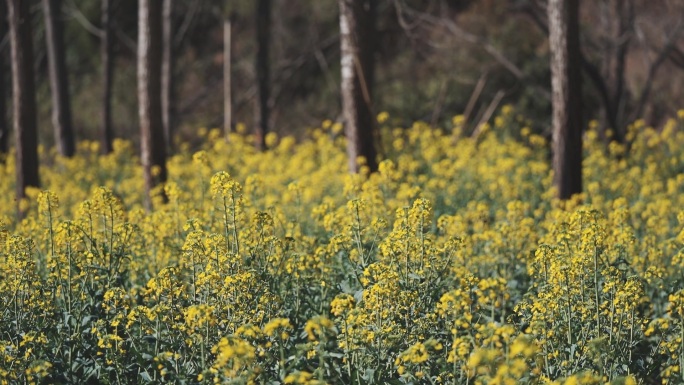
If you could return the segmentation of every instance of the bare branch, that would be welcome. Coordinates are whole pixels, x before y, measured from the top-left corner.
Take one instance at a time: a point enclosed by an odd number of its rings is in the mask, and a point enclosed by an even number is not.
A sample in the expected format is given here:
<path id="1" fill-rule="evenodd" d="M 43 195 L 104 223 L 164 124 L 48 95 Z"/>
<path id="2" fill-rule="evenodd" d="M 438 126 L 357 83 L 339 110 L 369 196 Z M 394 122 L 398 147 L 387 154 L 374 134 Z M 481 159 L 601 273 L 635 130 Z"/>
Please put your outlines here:
<path id="1" fill-rule="evenodd" d="M 499 90 L 495 95 L 493 99 L 485 111 L 483 115 L 472 134 L 470 138 L 478 138 L 482 130 L 484 125 L 489 121 L 503 98 L 505 94 L 503 90 Z"/>
<path id="2" fill-rule="evenodd" d="M 488 72 L 484 72 L 480 77 L 473 91 L 464 111 L 464 118 L 466 122 L 469 120 L 476 103 L 479 98 L 482 91 L 487 81 Z"/>
<path id="3" fill-rule="evenodd" d="M 521 79 L 525 77 L 524 73 L 513 63 L 494 47 L 485 39 L 470 33 L 460 28 L 457 24 L 450 20 L 438 18 L 428 14 L 420 14 L 418 17 L 435 25 L 443 26 L 455 36 L 471 44 L 480 46 L 504 67 L 516 77 L 516 78 Z"/>
<path id="4" fill-rule="evenodd" d="M 666 40 L 655 60 L 650 65 L 647 78 L 635 108 L 632 118 L 635 119 L 641 116 L 653 86 L 654 79 L 657 72 L 661 66 L 669 56 L 670 52 L 675 45 L 678 38 L 684 27 L 684 23 L 681 17 L 677 24 Z"/>
<path id="5" fill-rule="evenodd" d="M 667 58 L 671 63 L 677 67 L 684 69 L 684 51 L 675 44 L 671 48 L 668 54 Z M 653 44 L 649 44 L 648 49 L 657 55 L 660 51 L 660 47 Z"/>
<path id="6" fill-rule="evenodd" d="M 137 50 L 137 42 L 127 35 L 122 29 L 117 26 L 116 25 L 115 33 L 119 40 L 125 47 L 134 52 L 138 51 Z"/>
<path id="7" fill-rule="evenodd" d="M 100 39 L 102 39 L 104 32 L 89 21 L 86 16 L 82 13 L 73 0 L 68 1 L 68 7 L 65 7 L 65 11 L 69 16 L 77 21 L 87 31 Z"/>
<path id="8" fill-rule="evenodd" d="M 201 2 L 197 0 L 193 0 L 191 4 L 189 11 L 185 15 L 183 22 L 178 30 L 177 34 L 174 37 L 173 45 L 177 47 L 180 45 L 193 21 L 195 16 L 197 13 L 200 3 Z"/>
<path id="9" fill-rule="evenodd" d="M 443 27 L 456 37 L 472 45 L 480 47 L 492 57 L 496 61 L 509 72 L 520 81 L 524 81 L 529 78 L 520 68 L 490 43 L 487 39 L 473 34 L 464 30 L 454 22 L 450 20 L 433 16 L 427 13 L 419 12 L 411 9 L 407 6 L 401 6 L 399 0 L 394 0 L 398 10 L 401 9 L 407 14 L 432 25 Z M 543 97 L 550 101 L 551 95 L 547 89 L 537 86 L 533 86 L 533 89 Z"/>
<path id="10" fill-rule="evenodd" d="M 673 46 L 669 56 L 670 61 L 676 66 L 680 68 L 684 69 L 684 53 L 679 47 L 675 46 Z"/>
<path id="11" fill-rule="evenodd" d="M 338 85 L 335 81 L 331 72 L 330 67 L 321 48 L 315 49 L 315 56 L 318 63 L 320 69 L 324 74 L 329 87 L 333 90 L 337 89 Z"/>
<path id="12" fill-rule="evenodd" d="M 403 8 L 399 0 L 394 0 L 393 2 L 395 11 L 397 16 L 398 23 L 409 38 L 413 41 L 415 36 L 413 30 L 419 26 L 417 22 L 410 24 L 406 21 L 405 16 L 404 18 Z"/>
<path id="13" fill-rule="evenodd" d="M 435 127 L 439 118 L 441 114 L 444 103 L 446 97 L 446 93 L 448 86 L 448 81 L 445 81 L 441 86 L 438 96 L 435 103 L 431 117 L 430 124 L 433 127 Z"/>

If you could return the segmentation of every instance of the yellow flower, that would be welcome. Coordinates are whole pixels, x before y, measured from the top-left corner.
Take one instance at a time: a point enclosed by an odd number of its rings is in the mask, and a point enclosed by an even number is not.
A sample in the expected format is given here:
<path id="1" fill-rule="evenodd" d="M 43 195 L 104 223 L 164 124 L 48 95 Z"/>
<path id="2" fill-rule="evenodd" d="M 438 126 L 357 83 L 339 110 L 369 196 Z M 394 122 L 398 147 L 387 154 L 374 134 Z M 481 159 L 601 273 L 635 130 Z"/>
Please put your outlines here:
<path id="1" fill-rule="evenodd" d="M 331 310 L 332 314 L 338 317 L 344 314 L 348 311 L 353 308 L 354 304 L 354 299 L 351 295 L 347 294 L 338 294 L 331 302 Z"/>
<path id="2" fill-rule="evenodd" d="M 271 337 L 275 336 L 279 329 L 292 330 L 292 326 L 289 319 L 283 318 L 276 318 L 269 321 L 263 328 L 263 333 L 268 336 Z"/>
<path id="3" fill-rule="evenodd" d="M 309 341 L 316 341 L 330 333 L 334 332 L 334 325 L 332 321 L 326 317 L 322 316 L 315 316 L 307 321 L 305 325 L 305 330 L 307 337 Z"/>
<path id="4" fill-rule="evenodd" d="M 382 112 L 381 112 L 377 115 L 377 119 L 378 123 L 382 124 L 386 122 L 389 118 L 389 113 L 384 111 Z"/>

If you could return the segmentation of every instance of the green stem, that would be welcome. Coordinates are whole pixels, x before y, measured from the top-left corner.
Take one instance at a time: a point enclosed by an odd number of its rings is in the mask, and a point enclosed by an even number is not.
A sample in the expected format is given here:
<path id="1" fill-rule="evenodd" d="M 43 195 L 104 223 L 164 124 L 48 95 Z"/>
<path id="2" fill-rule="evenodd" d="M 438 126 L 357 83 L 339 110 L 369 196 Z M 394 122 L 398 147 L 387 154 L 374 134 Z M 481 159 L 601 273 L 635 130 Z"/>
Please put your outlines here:
<path id="1" fill-rule="evenodd" d="M 679 370 L 682 380 L 684 380 L 684 326 L 684 317 L 680 317 L 680 343 L 679 362 L 679 366 L 680 370 Z"/>
<path id="2" fill-rule="evenodd" d="M 600 338 L 601 336 L 600 307 L 599 298 L 598 271 L 598 249 L 596 245 L 596 240 L 594 246 L 594 286 L 596 318 L 596 323 L 597 337 Z"/>
<path id="3" fill-rule="evenodd" d="M 344 355 L 345 353 L 346 364 L 348 376 L 350 380 L 350 382 L 352 377 L 351 372 L 351 361 L 349 355 L 349 343 L 348 330 L 346 318 L 344 318 L 343 321 L 344 328 L 345 344 Z"/>
<path id="4" fill-rule="evenodd" d="M 231 199 L 232 211 L 233 231 L 234 243 L 235 243 L 236 255 L 239 256 L 240 254 L 240 245 L 238 235 L 236 210 L 237 208 L 235 196 L 235 191 L 231 190 L 232 195 Z"/>

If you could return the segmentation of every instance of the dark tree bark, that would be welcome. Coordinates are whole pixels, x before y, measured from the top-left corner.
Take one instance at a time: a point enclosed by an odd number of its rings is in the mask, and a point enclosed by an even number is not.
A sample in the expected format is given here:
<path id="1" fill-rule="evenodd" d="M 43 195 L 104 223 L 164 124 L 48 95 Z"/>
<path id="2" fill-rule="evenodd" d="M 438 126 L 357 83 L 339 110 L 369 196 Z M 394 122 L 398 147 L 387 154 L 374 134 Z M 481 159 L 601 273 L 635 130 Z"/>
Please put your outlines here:
<path id="1" fill-rule="evenodd" d="M 171 152 L 173 149 L 173 140 L 175 116 L 174 79 L 173 75 L 174 71 L 173 58 L 173 0 L 163 0 L 163 33 L 162 76 L 161 85 L 162 89 L 161 93 L 162 101 L 162 117 L 164 129 L 164 135 L 167 151 Z"/>
<path id="2" fill-rule="evenodd" d="M 37 114 L 33 62 L 33 45 L 29 2 L 24 0 L 7 0 L 10 35 L 13 97 L 13 122 L 16 145 L 16 196 L 18 204 L 25 196 L 26 187 L 30 186 L 39 187 L 36 114 Z M 19 210 L 19 216 L 23 217 L 23 213 Z"/>
<path id="3" fill-rule="evenodd" d="M 351 172 L 359 172 L 357 157 L 364 157 L 368 166 L 372 172 L 377 170 L 377 152 L 374 142 L 375 132 L 375 122 L 372 105 L 372 89 L 374 78 L 373 40 L 375 27 L 375 0 L 339 0 L 340 12 L 341 56 L 341 90 L 343 114 L 345 125 L 345 132 L 347 139 L 347 152 L 349 160 L 349 167 Z"/>
<path id="4" fill-rule="evenodd" d="M 269 129 L 269 121 L 270 113 L 269 109 L 270 89 L 270 65 L 269 61 L 270 39 L 271 13 L 271 0 L 256 0 L 256 26 L 257 48 L 255 67 L 257 84 L 257 94 L 255 112 L 255 145 L 258 150 L 265 150 L 265 136 Z"/>
<path id="5" fill-rule="evenodd" d="M 224 45 L 223 70 L 224 82 L 223 86 L 224 92 L 224 134 L 227 141 L 228 135 L 232 131 L 233 121 L 232 81 L 232 23 L 231 16 L 224 21 Z"/>
<path id="6" fill-rule="evenodd" d="M 618 123 L 618 120 L 625 121 L 618 116 L 617 105 L 618 103 L 614 101 L 613 96 L 616 93 L 610 91 L 607 79 L 603 75 L 599 67 L 595 65 L 586 58 L 582 52 L 580 52 L 580 61 L 583 72 L 598 93 L 603 106 L 607 127 L 616 127 L 615 135 L 611 138 L 619 142 L 624 141 L 623 130 Z M 539 6 L 525 6 L 521 8 L 527 16 L 528 15 L 535 25 L 545 33 L 549 35 L 549 30 L 548 21 L 543 17 L 548 16 L 548 11 L 544 13 L 542 9 L 538 9 Z M 621 50 L 626 50 L 628 45 L 626 43 L 621 45 Z M 621 54 L 619 49 L 615 56 L 619 59 Z"/>
<path id="7" fill-rule="evenodd" d="M 102 63 L 102 77 L 103 85 L 101 125 L 101 152 L 108 155 L 113 149 L 113 126 L 111 112 L 112 99 L 113 65 L 114 58 L 113 45 L 114 32 L 113 28 L 112 7 L 112 0 L 102 0 L 101 7 L 101 13 L 102 31 L 100 51 Z"/>
<path id="8" fill-rule="evenodd" d="M 553 152 L 554 184 L 560 199 L 566 199 L 582 191 L 582 136 L 581 71 L 578 16 L 579 10 L 579 0 L 549 0 L 548 5 L 549 32 L 551 59 L 552 94 L 553 116 Z"/>
<path id="9" fill-rule="evenodd" d="M 9 52 L 2 46 L 0 46 L 0 164 L 4 164 L 9 148 L 9 143 L 10 127 L 7 120 L 7 112 L 6 97 L 8 96 L 6 78 L 6 52 Z M 0 41 L 4 40 L 8 33 L 7 26 L 7 9 L 5 1 L 0 0 Z"/>
<path id="10" fill-rule="evenodd" d="M 146 192 L 145 208 L 150 211 L 152 207 L 151 195 L 155 187 L 165 182 L 167 178 L 165 143 L 162 118 L 161 97 L 162 16 L 162 2 L 157 0 L 139 0 L 137 81 L 138 83 L 139 113 L 141 132 L 141 157 L 144 173 Z"/>
<path id="11" fill-rule="evenodd" d="M 61 0 L 43 0 L 43 8 L 45 16 L 46 38 L 49 74 L 52 102 L 52 120 L 56 145 L 60 154 L 67 157 L 72 157 L 75 152 L 75 141 L 73 132 L 67 69 L 65 59 L 65 52 L 63 30 L 62 4 Z"/>
<path id="12" fill-rule="evenodd" d="M 634 19 L 634 0 L 612 0 L 610 5 L 613 12 L 611 23 L 612 40 L 606 50 L 611 54 L 605 55 L 605 73 L 604 77 L 610 89 L 605 109 L 606 126 L 613 130 L 613 136 L 609 139 L 624 143 L 624 128 L 626 124 L 624 120 L 625 104 L 629 99 L 625 89 L 625 74 L 627 54 L 629 50 Z"/>

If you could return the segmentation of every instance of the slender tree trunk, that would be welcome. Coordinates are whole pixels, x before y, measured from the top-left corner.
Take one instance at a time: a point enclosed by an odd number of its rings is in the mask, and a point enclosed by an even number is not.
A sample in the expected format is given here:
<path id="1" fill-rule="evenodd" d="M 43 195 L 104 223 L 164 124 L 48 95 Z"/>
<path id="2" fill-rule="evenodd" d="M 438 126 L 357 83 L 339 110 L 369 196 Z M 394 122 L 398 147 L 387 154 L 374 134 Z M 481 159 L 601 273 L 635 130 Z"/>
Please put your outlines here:
<path id="1" fill-rule="evenodd" d="M 624 134 L 625 122 L 624 113 L 628 99 L 625 93 L 625 79 L 626 59 L 629 48 L 634 21 L 634 7 L 633 0 L 612 0 L 610 4 L 612 11 L 611 30 L 612 40 L 606 48 L 610 54 L 605 56 L 605 68 L 604 77 L 609 88 L 605 116 L 607 127 L 613 130 L 613 136 L 609 139 L 621 143 L 625 142 Z"/>
<path id="2" fill-rule="evenodd" d="M 224 92 L 224 132 L 226 139 L 228 139 L 228 135 L 232 130 L 233 120 L 232 81 L 232 21 L 230 17 L 224 21 L 224 56 L 223 60 Z"/>
<path id="3" fill-rule="evenodd" d="M 377 152 L 374 142 L 375 132 L 375 122 L 372 105 L 372 88 L 374 79 L 373 40 L 375 25 L 375 9 L 373 0 L 339 0 L 340 12 L 341 54 L 341 62 L 342 82 L 341 87 L 343 115 L 345 122 L 345 132 L 347 139 L 347 152 L 349 160 L 349 167 L 351 172 L 358 172 L 360 168 L 357 162 L 357 157 L 364 157 L 371 172 L 377 171 Z"/>
<path id="4" fill-rule="evenodd" d="M 155 187 L 165 182 L 167 178 L 165 143 L 162 118 L 161 97 L 162 19 L 162 3 L 157 0 L 139 0 L 138 48 L 137 79 L 138 83 L 139 115 L 141 131 L 141 157 L 144 173 L 146 192 L 145 208 L 150 211 L 152 207 L 152 197 Z"/>
<path id="5" fill-rule="evenodd" d="M 73 132 L 67 69 L 65 59 L 65 52 L 63 32 L 63 21 L 61 5 L 61 0 L 43 0 L 43 8 L 45 16 L 46 37 L 49 74 L 52 100 L 52 120 L 56 144 L 60 154 L 67 157 L 73 156 L 75 152 L 75 141 Z"/>
<path id="6" fill-rule="evenodd" d="M 269 109 L 270 87 L 270 69 L 269 60 L 270 38 L 271 14 L 271 0 L 256 0 L 256 22 L 257 50 L 255 67 L 257 80 L 257 93 L 255 113 L 255 145 L 258 150 L 265 150 L 265 136 L 269 129 L 269 119 L 270 113 Z"/>
<path id="7" fill-rule="evenodd" d="M 21 209 L 21 200 L 26 197 L 25 192 L 27 186 L 39 187 L 39 180 L 37 143 L 36 102 L 33 63 L 33 47 L 31 23 L 31 17 L 29 9 L 29 2 L 24 0 L 7 0 L 10 35 L 12 74 L 13 102 L 13 122 L 16 145 L 16 196 L 19 207 L 19 217 L 23 216 Z"/>
<path id="8" fill-rule="evenodd" d="M 0 50 L 0 164 L 4 164 L 9 150 L 9 145 L 10 127 L 7 120 L 7 113 L 6 98 L 8 94 L 7 91 L 5 63 L 4 50 Z"/>
<path id="9" fill-rule="evenodd" d="M 164 128 L 164 135 L 167 151 L 171 152 L 173 149 L 173 140 L 175 117 L 174 83 L 173 46 L 173 0 L 163 0 L 163 45 L 161 85 L 162 89 L 162 117 Z"/>
<path id="10" fill-rule="evenodd" d="M 580 52 L 580 64 L 584 73 L 597 91 L 604 109 L 604 113 L 609 127 L 619 127 L 618 120 L 615 104 L 612 99 L 607 80 L 599 68 L 591 62 Z M 542 17 L 536 11 L 536 7 L 527 12 L 531 17 L 535 25 L 545 33 L 549 34 L 549 27 Z M 621 139 L 613 137 L 617 140 Z M 624 118 L 620 120 L 624 121 Z"/>
<path id="11" fill-rule="evenodd" d="M 8 96 L 6 79 L 6 50 L 0 45 L 0 164 L 4 164 L 9 148 L 9 143 L 10 127 L 7 118 L 7 112 L 6 97 Z M 0 0 L 0 42 L 8 35 L 7 24 L 7 7 L 5 1 Z"/>
<path id="12" fill-rule="evenodd" d="M 101 152 L 108 155 L 113 149 L 113 126 L 111 113 L 112 105 L 112 101 L 113 63 L 114 59 L 113 44 L 114 30 L 113 32 L 112 4 L 112 0 L 102 0 L 101 7 L 102 36 L 101 43 L 102 76 L 103 86 L 101 126 Z"/>
<path id="13" fill-rule="evenodd" d="M 633 0 L 613 0 L 613 6 L 618 19 L 616 29 L 614 33 L 615 39 L 615 43 L 613 49 L 613 61 L 610 72 L 612 76 L 613 90 L 613 97 L 616 114 L 616 123 L 620 125 L 613 129 L 620 133 L 624 123 L 618 117 L 622 115 L 621 112 L 624 108 L 625 77 L 626 61 L 630 43 L 634 20 L 634 5 Z"/>
<path id="14" fill-rule="evenodd" d="M 551 56 L 551 60 L 553 119 L 553 153 L 554 184 L 560 199 L 569 199 L 573 194 L 582 193 L 582 133 L 581 74 L 578 15 L 579 11 L 579 0 L 549 0 L 548 5 L 549 33 Z"/>

